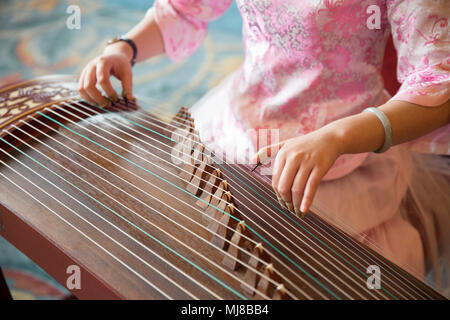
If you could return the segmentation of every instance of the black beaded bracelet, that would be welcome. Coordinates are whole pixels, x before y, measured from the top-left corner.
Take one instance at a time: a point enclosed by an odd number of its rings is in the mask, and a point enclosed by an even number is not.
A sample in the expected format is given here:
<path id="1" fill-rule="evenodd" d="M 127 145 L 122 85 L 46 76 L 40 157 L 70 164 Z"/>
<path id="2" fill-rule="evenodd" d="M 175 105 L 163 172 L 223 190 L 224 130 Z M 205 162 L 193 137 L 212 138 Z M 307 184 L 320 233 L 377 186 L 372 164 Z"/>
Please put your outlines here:
<path id="1" fill-rule="evenodd" d="M 119 36 L 121 37 L 116 37 L 112 39 L 107 42 L 107 45 L 110 45 L 117 42 L 122 41 L 123 41 L 129 44 L 131 47 L 133 51 L 133 56 L 130 62 L 133 67 L 136 62 L 137 54 L 137 47 L 133 40 L 132 40 L 123 36 Z"/>

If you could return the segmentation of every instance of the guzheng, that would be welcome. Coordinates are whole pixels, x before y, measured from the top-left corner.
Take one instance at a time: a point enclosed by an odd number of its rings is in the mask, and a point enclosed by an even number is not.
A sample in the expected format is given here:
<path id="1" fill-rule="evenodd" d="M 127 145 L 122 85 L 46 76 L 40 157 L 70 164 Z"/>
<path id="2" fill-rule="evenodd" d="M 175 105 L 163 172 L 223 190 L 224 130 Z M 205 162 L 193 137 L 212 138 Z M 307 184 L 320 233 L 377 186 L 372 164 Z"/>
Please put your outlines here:
<path id="1" fill-rule="evenodd" d="M 169 120 L 163 117 L 161 111 L 147 112 L 130 102 L 121 101 L 103 109 L 79 100 L 74 78 L 61 76 L 49 76 L 4 87 L 0 91 L 0 234 L 39 265 L 65 287 L 68 276 L 67 269 L 73 265 L 80 267 L 81 287 L 70 290 L 76 297 L 87 299 L 391 299 L 444 299 L 441 295 L 421 281 L 356 240 L 349 234 L 327 222 L 323 213 L 314 211 L 301 218 L 280 207 L 268 181 L 246 166 L 221 162 L 201 144 L 195 123 L 187 109 L 183 108 Z M 368 288 L 368 267 L 373 265 L 381 269 L 381 289 Z"/>

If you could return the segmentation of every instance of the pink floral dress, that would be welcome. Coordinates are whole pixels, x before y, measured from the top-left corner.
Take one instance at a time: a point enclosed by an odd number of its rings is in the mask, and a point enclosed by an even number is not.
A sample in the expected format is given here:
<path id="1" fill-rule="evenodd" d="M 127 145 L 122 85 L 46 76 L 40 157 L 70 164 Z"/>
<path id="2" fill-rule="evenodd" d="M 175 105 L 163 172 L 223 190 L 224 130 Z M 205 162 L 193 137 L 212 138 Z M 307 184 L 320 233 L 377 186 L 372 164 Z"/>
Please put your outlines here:
<path id="1" fill-rule="evenodd" d="M 378 106 L 391 99 L 407 101 L 428 107 L 438 106 L 450 99 L 450 38 L 448 22 L 450 14 L 449 0 L 236 0 L 242 16 L 245 57 L 243 65 L 194 105 L 192 110 L 203 141 L 211 148 L 217 150 L 235 149 L 237 156 L 251 154 L 263 146 L 249 131 L 278 127 L 280 140 L 308 133 L 334 120 L 357 113 L 370 106 Z M 341 156 L 328 173 L 317 194 L 315 203 L 325 211 L 331 220 L 340 221 L 360 235 L 361 239 L 398 263 L 419 275 L 424 275 L 426 259 L 440 259 L 431 239 L 439 232 L 431 227 L 431 222 L 423 222 L 426 235 L 409 221 L 402 205 L 408 193 L 419 204 L 421 195 L 415 194 L 412 184 L 417 177 L 417 159 L 411 150 L 436 154 L 450 154 L 450 126 L 448 125 L 426 136 L 402 146 L 393 148 L 383 155 L 363 154 Z M 153 7 L 168 57 L 175 61 L 185 58 L 198 49 L 207 32 L 208 22 L 217 18 L 229 7 L 231 0 L 156 0 Z M 391 34 L 398 54 L 397 74 L 401 87 L 394 97 L 390 97 L 384 87 L 381 71 L 386 43 Z M 443 213 L 438 215 L 450 226 L 448 201 Z M 428 213 L 422 212 L 427 221 L 431 219 Z"/>

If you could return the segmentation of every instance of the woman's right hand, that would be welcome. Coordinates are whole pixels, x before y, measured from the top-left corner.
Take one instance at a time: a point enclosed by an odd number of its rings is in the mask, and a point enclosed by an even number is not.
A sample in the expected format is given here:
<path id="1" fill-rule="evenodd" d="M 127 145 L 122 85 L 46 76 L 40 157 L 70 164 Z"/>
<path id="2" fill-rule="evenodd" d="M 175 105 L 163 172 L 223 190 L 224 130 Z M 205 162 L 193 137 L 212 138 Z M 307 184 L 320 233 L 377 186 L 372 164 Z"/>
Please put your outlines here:
<path id="1" fill-rule="evenodd" d="M 78 88 L 81 97 L 88 102 L 104 107 L 111 101 L 117 101 L 119 98 L 110 81 L 110 75 L 114 76 L 121 81 L 122 87 L 122 96 L 130 100 L 133 98 L 132 93 L 132 70 L 129 57 L 125 54 L 120 52 L 105 52 L 88 63 L 83 70 L 79 79 Z M 108 98 L 104 97 L 100 91 L 96 87 L 97 83 L 102 88 Z"/>

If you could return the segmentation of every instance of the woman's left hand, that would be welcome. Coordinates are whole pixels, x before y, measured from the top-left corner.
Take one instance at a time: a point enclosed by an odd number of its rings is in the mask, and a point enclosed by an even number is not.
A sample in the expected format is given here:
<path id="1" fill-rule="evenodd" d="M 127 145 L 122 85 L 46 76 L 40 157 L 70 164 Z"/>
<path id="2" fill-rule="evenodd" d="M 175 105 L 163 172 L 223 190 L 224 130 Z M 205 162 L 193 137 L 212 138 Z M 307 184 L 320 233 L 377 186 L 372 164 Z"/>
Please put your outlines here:
<path id="1" fill-rule="evenodd" d="M 283 141 L 279 143 L 268 146 L 258 151 L 253 160 L 256 163 L 260 161 L 264 164 L 264 158 L 276 156 L 273 168 L 272 185 L 277 195 L 281 205 L 287 208 L 299 216 L 304 216 L 310 207 L 319 184 L 322 179 L 339 156 L 341 155 L 339 139 L 330 131 L 323 128 L 305 135 Z"/>

